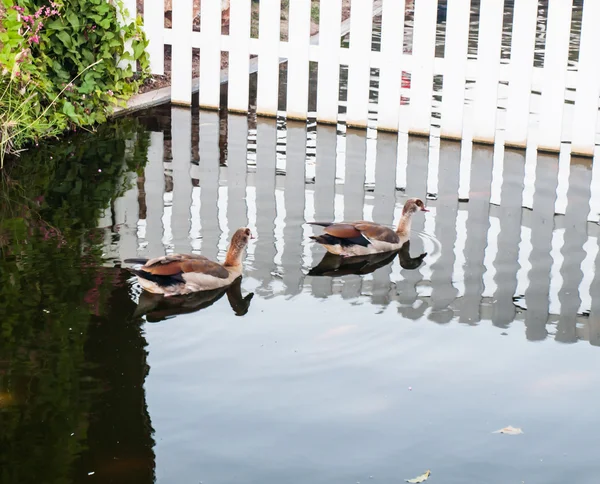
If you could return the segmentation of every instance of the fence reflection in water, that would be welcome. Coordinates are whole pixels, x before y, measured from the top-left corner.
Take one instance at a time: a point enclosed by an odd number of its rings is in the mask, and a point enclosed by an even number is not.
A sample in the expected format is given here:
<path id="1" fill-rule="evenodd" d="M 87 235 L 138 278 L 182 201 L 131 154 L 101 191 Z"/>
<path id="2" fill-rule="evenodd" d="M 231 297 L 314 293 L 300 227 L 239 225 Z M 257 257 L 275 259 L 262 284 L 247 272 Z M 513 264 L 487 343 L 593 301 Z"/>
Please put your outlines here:
<path id="1" fill-rule="evenodd" d="M 433 144 L 427 139 L 363 131 L 347 131 L 311 123 L 280 122 L 226 114 L 225 124 L 219 121 L 223 114 L 168 107 L 159 127 L 153 125 L 147 167 L 137 179 L 131 173 L 131 189 L 115 201 L 99 225 L 105 227 L 107 263 L 112 264 L 129 257 L 152 256 L 174 252 L 194 252 L 223 259 L 231 233 L 240 226 L 248 225 L 259 237 L 248 249 L 243 286 L 261 297 L 291 297 L 305 291 L 319 298 L 337 295 L 351 303 L 375 305 L 378 312 L 393 304 L 403 317 L 445 323 L 453 320 L 472 325 L 486 321 L 502 328 L 514 322 L 523 322 L 527 339 L 539 341 L 551 336 L 564 343 L 583 339 L 600 345 L 600 288 L 598 246 L 599 225 L 588 222 L 593 183 L 598 182 L 598 169 L 592 170 L 592 160 L 538 154 L 534 160 L 528 152 L 505 150 L 499 166 L 493 148 L 474 147 L 468 179 L 469 202 L 459 201 L 459 187 L 465 176 L 460 143 L 448 142 Z M 303 224 L 308 220 L 372 219 L 390 225 L 397 222 L 407 196 L 427 197 L 432 158 L 437 166 L 437 193 L 427 202 L 432 211 L 414 220 L 411 252 L 413 257 L 424 251 L 429 253 L 418 270 L 403 269 L 397 259 L 369 274 L 338 277 L 314 277 L 306 274 L 323 259 L 323 250 L 308 239 L 315 229 Z M 555 215 L 555 206 L 564 206 L 564 215 Z M 531 208 L 522 208 L 529 199 Z"/>

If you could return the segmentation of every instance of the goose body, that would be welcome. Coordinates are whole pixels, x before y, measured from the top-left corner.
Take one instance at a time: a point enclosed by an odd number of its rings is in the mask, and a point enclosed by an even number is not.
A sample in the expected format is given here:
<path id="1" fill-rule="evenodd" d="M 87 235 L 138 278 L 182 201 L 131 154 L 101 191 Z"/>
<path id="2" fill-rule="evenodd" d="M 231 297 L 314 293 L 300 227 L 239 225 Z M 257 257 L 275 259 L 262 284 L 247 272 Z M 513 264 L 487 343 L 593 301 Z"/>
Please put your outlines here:
<path id="1" fill-rule="evenodd" d="M 410 198 L 404 205 L 402 215 L 396 230 L 390 228 L 374 222 L 362 221 L 336 223 L 322 222 L 309 222 L 310 224 L 324 227 L 324 234 L 310 237 L 325 248 L 330 253 L 345 257 L 362 256 L 399 250 L 409 239 L 412 216 L 417 211 L 428 211 L 423 202 L 417 198 Z"/>
<path id="2" fill-rule="evenodd" d="M 242 273 L 242 258 L 249 239 L 253 236 L 248 228 L 242 228 L 237 230 L 232 239 L 224 263 L 215 262 L 202 255 L 190 254 L 175 254 L 149 259 L 128 259 L 123 262 L 130 263 L 144 264 L 138 269 L 130 269 L 137 277 L 139 282 L 143 289 L 151 293 L 171 296 L 189 294 L 194 292 L 215 290 L 231 285 Z"/>

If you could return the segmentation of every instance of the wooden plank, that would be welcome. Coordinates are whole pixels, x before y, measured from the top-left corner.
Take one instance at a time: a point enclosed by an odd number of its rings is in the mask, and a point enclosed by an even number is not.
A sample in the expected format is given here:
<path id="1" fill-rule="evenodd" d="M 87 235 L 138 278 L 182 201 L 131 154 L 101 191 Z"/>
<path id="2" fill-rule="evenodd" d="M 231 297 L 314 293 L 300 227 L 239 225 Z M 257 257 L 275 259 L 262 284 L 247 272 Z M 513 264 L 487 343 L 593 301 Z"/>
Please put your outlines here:
<path id="1" fill-rule="evenodd" d="M 341 21 L 341 0 L 327 0 L 320 3 L 319 61 L 318 68 L 317 93 L 317 119 L 319 123 L 337 124 L 339 95 L 339 61 Z"/>
<path id="2" fill-rule="evenodd" d="M 473 111 L 474 119 L 473 141 L 478 141 L 488 143 L 494 143 L 495 135 L 499 75 L 500 51 L 502 36 L 502 26 L 504 1 L 498 0 L 491 2 L 482 2 L 480 8 L 479 32 L 477 60 L 477 70 L 474 97 L 474 107 Z"/>
<path id="3" fill-rule="evenodd" d="M 600 2 L 592 0 L 585 0 L 583 7 L 581 33 L 577 71 L 577 88 L 575 98 L 575 109 L 572 130 L 572 141 L 571 150 L 572 154 L 581 154 L 590 156 L 594 154 L 598 112 L 598 98 L 600 94 L 600 62 L 598 62 L 598 47 L 600 43 L 600 30 L 597 26 L 600 22 Z"/>
<path id="4" fill-rule="evenodd" d="M 446 31 L 444 57 L 448 67 L 444 73 L 442 99 L 441 128 L 441 136 L 446 138 L 461 139 L 463 127 L 463 118 L 465 98 L 465 81 L 467 61 L 470 9 L 471 0 L 456 0 L 448 2 L 447 8 Z"/>
<path id="5" fill-rule="evenodd" d="M 430 131 L 433 84 L 433 69 L 435 53 L 436 26 L 437 16 L 437 0 L 421 0 L 415 3 L 411 85 L 410 94 L 410 103 L 411 107 L 409 131 L 414 134 L 429 135 Z"/>
<path id="6" fill-rule="evenodd" d="M 527 137 L 529 126 L 530 98 L 532 86 L 533 66 L 537 18 L 538 2 L 532 1 L 515 2 L 513 20 L 511 48 L 511 55 L 509 67 L 509 79 L 505 136 L 505 143 L 507 146 L 526 147 Z"/>
<path id="7" fill-rule="evenodd" d="M 164 69 L 164 0 L 158 3 L 158 9 L 156 0 L 144 0 L 144 19 L 143 28 L 148 39 L 149 43 L 146 49 L 150 60 L 150 73 L 158 75 L 164 75 Z"/>
<path id="8" fill-rule="evenodd" d="M 310 0 L 293 0 L 289 5 L 288 58 L 287 85 L 287 119 L 293 119 L 306 120 L 308 111 L 309 64 L 310 24 L 311 4 Z"/>
<path id="9" fill-rule="evenodd" d="M 249 99 L 249 46 L 251 14 L 251 0 L 231 0 L 230 5 L 230 14 L 229 41 L 230 45 L 229 54 L 228 99 L 228 109 L 233 112 L 246 113 L 248 109 Z"/>
<path id="10" fill-rule="evenodd" d="M 192 0 L 178 0 L 173 4 L 172 17 L 172 26 L 173 38 L 171 68 L 171 104 L 190 106 L 192 93 L 192 45 L 191 41 L 193 22 L 193 4 Z"/>
<path id="11" fill-rule="evenodd" d="M 398 131 L 401 90 L 401 81 L 402 69 L 401 60 L 402 52 L 399 46 L 403 45 L 404 31 L 404 20 L 405 0 L 388 1 L 383 4 L 381 31 L 381 50 L 382 64 L 380 68 L 379 77 L 378 117 L 377 126 L 379 130 Z"/>
<path id="12" fill-rule="evenodd" d="M 569 45 L 572 8 L 572 0 L 554 0 L 549 2 L 546 43 L 544 62 L 538 149 L 542 151 L 559 151 L 562 138 L 562 127 L 566 80 L 566 75 Z"/>
<path id="13" fill-rule="evenodd" d="M 350 58 L 348 77 L 348 88 L 346 122 L 347 126 L 358 127 L 366 127 L 368 119 L 371 41 L 372 23 L 373 0 L 352 0 L 351 5 L 352 19 L 351 23 L 349 52 Z"/>
<path id="14" fill-rule="evenodd" d="M 199 103 L 202 108 L 218 109 L 220 104 L 220 79 L 221 47 L 221 6 L 219 1 L 205 1 L 201 3 L 201 24 L 200 26 L 202 34 L 207 40 L 202 46 L 200 51 L 199 96 Z"/>
<path id="15" fill-rule="evenodd" d="M 281 0 L 263 0 L 260 2 L 259 19 L 259 41 L 257 95 L 257 114 L 276 117 L 278 108 L 279 80 L 279 51 Z"/>

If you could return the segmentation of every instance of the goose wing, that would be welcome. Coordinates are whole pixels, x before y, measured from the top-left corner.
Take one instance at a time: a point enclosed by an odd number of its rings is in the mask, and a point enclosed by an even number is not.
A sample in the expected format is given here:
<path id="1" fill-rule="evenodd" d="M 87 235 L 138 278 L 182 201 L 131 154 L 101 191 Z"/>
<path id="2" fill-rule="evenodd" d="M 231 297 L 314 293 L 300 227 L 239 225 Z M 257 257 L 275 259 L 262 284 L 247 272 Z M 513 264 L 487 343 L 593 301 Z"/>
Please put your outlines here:
<path id="1" fill-rule="evenodd" d="M 220 264 L 205 257 L 196 255 L 192 256 L 184 256 L 177 254 L 172 255 L 150 260 L 142 269 L 142 270 L 156 276 L 179 276 L 189 273 L 206 274 L 221 279 L 226 279 L 230 276 L 228 270 Z"/>

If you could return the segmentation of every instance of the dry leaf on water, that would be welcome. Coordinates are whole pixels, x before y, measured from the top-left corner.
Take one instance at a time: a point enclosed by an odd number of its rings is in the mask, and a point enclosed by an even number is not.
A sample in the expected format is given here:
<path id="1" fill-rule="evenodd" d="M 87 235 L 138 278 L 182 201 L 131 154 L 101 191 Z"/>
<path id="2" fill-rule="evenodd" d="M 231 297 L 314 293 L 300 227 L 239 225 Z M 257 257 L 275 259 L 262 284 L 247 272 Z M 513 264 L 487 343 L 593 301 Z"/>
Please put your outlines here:
<path id="1" fill-rule="evenodd" d="M 515 435 L 522 434 L 524 433 L 521 428 L 517 428 L 510 426 L 509 426 L 493 432 L 494 433 L 499 433 L 511 435 Z"/>
<path id="2" fill-rule="evenodd" d="M 431 473 L 428 469 L 425 473 L 415 478 L 411 479 L 405 479 L 406 482 L 415 484 L 420 483 L 421 483 L 427 480 Z"/>

